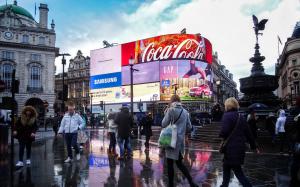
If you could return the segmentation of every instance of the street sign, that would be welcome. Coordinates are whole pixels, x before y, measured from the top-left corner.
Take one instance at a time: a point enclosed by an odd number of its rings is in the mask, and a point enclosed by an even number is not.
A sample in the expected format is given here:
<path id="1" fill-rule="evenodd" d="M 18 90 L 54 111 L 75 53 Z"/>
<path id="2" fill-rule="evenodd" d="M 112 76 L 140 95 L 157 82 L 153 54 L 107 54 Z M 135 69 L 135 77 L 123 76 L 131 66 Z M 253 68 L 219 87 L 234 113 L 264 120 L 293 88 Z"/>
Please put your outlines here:
<path id="1" fill-rule="evenodd" d="M 5 82 L 1 80 L 0 81 L 0 92 L 3 92 L 5 89 Z"/>
<path id="2" fill-rule="evenodd" d="M 163 87 L 170 87 L 170 80 L 162 80 L 161 85 Z"/>

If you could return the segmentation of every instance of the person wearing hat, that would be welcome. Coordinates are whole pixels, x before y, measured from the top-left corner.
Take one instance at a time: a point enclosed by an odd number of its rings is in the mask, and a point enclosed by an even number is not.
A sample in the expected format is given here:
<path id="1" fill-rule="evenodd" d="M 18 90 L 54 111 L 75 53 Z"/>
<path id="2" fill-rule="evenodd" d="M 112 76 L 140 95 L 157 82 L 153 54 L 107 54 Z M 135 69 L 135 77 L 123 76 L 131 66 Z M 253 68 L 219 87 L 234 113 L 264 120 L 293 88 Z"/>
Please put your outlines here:
<path id="1" fill-rule="evenodd" d="M 270 112 L 267 117 L 266 120 L 266 128 L 272 137 L 272 143 L 275 143 L 275 128 L 276 120 L 277 120 L 273 112 Z"/>

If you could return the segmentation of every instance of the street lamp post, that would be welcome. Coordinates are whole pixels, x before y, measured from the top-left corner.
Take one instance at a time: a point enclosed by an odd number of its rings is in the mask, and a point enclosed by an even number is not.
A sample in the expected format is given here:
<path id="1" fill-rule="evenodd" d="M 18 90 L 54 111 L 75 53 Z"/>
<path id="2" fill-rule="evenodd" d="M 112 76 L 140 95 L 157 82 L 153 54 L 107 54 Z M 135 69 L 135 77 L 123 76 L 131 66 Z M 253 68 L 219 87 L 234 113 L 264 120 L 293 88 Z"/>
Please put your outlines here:
<path id="1" fill-rule="evenodd" d="M 220 90 L 220 87 L 221 81 L 219 80 L 216 81 L 217 89 L 217 103 L 219 103 L 219 96 L 220 92 L 219 94 Z"/>
<path id="2" fill-rule="evenodd" d="M 65 100 L 65 78 L 64 80 L 65 72 L 65 68 L 64 70 L 66 63 L 65 55 L 66 56 L 70 56 L 70 54 L 66 53 L 61 53 L 63 54 L 58 54 L 58 56 L 62 56 L 63 73 L 62 82 L 63 86 L 62 91 L 62 98 L 61 111 L 64 112 L 65 112 L 65 102 L 64 104 Z"/>
<path id="3" fill-rule="evenodd" d="M 134 58 L 131 56 L 129 60 L 130 70 L 130 79 L 131 77 L 130 81 L 131 79 L 130 90 L 130 97 L 131 101 L 130 99 L 131 109 L 131 116 L 133 117 L 134 110 L 133 109 L 133 96 L 134 98 L 133 91 L 133 73 L 134 71 L 138 71 L 140 70 L 136 69 L 133 68 L 134 64 Z"/>

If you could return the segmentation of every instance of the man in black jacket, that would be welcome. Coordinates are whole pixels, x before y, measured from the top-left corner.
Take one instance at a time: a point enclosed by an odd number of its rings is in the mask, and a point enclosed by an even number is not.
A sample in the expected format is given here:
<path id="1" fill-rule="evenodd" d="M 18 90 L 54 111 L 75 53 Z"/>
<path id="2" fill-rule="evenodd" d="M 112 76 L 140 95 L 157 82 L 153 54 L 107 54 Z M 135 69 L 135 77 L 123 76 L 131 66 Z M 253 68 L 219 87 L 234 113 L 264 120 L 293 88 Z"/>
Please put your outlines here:
<path id="1" fill-rule="evenodd" d="M 146 139 L 145 144 L 145 148 L 148 149 L 149 149 L 149 142 L 151 135 L 152 137 L 152 132 L 153 120 L 151 116 L 151 113 L 148 113 L 147 115 L 142 118 L 141 123 L 142 128 L 141 131 L 141 135 L 145 135 Z"/>
<path id="2" fill-rule="evenodd" d="M 124 145 L 126 142 L 127 154 L 127 155 L 131 155 L 132 153 L 130 142 L 130 138 L 131 130 L 133 122 L 133 119 L 129 112 L 129 110 L 127 107 L 123 107 L 119 110 L 121 110 L 117 115 L 115 119 L 115 124 L 117 124 L 117 139 L 120 150 L 120 157 L 117 159 L 121 160 L 124 159 Z"/>

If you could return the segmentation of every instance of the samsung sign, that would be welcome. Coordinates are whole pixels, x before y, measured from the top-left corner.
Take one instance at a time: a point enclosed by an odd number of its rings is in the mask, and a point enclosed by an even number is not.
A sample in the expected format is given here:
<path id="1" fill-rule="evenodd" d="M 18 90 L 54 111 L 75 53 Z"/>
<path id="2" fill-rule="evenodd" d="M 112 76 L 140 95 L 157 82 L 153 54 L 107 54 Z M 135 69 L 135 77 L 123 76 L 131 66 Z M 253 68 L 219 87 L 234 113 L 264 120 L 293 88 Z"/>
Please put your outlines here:
<path id="1" fill-rule="evenodd" d="M 99 75 L 91 76 L 90 83 L 91 89 L 99 89 L 103 88 L 116 87 L 121 86 L 121 72 L 115 72 L 117 73 L 112 73 Z"/>

